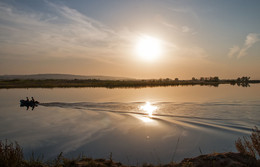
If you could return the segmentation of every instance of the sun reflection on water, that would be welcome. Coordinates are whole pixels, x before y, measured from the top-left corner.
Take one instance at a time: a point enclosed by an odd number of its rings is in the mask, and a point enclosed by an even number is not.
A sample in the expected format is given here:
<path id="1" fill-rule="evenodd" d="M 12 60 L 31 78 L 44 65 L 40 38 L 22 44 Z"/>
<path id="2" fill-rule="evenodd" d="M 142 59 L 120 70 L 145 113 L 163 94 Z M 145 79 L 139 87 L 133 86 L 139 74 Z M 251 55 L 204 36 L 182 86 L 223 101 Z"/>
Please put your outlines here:
<path id="1" fill-rule="evenodd" d="M 149 123 L 154 122 L 151 118 L 142 116 L 136 116 L 136 118 L 137 118 L 145 123 Z"/>
<path id="2" fill-rule="evenodd" d="M 134 116 L 143 122 L 146 123 L 153 123 L 153 124 L 155 123 L 153 119 L 151 119 L 155 116 L 153 115 L 154 113 L 158 108 L 157 106 L 153 105 L 148 101 L 148 103 L 147 101 L 144 105 L 140 106 L 139 105 L 139 110 L 141 110 L 142 111 L 142 115 L 136 115 Z"/>
<path id="3" fill-rule="evenodd" d="M 149 117 L 153 117 L 153 112 L 157 110 L 158 107 L 153 105 L 152 106 L 150 102 L 146 102 L 146 104 L 142 106 L 139 107 L 139 109 L 145 111 L 148 115 Z"/>

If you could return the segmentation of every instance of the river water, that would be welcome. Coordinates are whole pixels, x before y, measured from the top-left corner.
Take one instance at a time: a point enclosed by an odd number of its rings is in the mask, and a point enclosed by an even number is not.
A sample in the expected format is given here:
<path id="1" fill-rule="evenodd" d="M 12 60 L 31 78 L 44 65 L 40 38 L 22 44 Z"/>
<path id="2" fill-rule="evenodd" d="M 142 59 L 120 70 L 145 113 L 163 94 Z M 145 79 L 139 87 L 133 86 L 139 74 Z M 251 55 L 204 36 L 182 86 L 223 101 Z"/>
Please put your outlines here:
<path id="1" fill-rule="evenodd" d="M 112 158 L 127 165 L 135 165 L 145 163 L 168 163 L 173 160 L 178 162 L 185 158 L 209 153 L 235 151 L 235 141 L 238 137 L 249 136 L 254 125 L 260 127 L 260 84 L 255 84 L 248 88 L 226 85 L 220 85 L 219 87 L 197 86 L 162 87 L 132 89 L 82 88 L 64 88 L 44 89 L 40 88 L 30 89 L 0 89 L 0 140 L 17 141 L 23 148 L 25 154 L 28 158 L 33 151 L 37 155 L 43 155 L 46 160 L 54 158 L 62 151 L 66 157 L 76 157 L 81 154 L 94 158 L 109 158 L 112 152 Z M 42 103 L 37 107 L 33 108 L 20 107 L 19 100 L 32 96 Z"/>

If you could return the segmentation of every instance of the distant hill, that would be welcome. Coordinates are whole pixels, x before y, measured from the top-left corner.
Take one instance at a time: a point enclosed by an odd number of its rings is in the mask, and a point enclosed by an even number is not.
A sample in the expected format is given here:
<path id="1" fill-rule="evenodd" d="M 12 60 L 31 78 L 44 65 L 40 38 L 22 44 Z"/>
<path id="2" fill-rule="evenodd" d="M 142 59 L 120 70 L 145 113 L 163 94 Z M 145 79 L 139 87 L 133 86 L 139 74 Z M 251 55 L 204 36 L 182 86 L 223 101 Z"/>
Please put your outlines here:
<path id="1" fill-rule="evenodd" d="M 133 78 L 121 77 L 103 76 L 87 76 L 81 75 L 63 74 L 33 74 L 31 75 L 0 75 L 0 80 L 20 79 L 33 79 L 37 80 L 52 79 L 65 79 L 69 80 L 80 79 L 91 79 L 108 80 L 134 80 Z"/>

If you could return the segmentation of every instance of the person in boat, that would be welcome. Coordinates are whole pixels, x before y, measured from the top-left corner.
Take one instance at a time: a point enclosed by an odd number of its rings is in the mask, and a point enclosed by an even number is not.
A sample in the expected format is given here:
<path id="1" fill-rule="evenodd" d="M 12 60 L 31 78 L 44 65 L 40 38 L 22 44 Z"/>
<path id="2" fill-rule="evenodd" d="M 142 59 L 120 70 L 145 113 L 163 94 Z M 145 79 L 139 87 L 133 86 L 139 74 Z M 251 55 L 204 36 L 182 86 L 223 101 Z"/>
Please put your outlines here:
<path id="1" fill-rule="evenodd" d="M 26 102 L 29 102 L 29 98 L 27 96 L 26 98 Z"/>
<path id="2" fill-rule="evenodd" d="M 35 103 L 35 101 L 33 97 L 31 97 L 31 102 Z"/>

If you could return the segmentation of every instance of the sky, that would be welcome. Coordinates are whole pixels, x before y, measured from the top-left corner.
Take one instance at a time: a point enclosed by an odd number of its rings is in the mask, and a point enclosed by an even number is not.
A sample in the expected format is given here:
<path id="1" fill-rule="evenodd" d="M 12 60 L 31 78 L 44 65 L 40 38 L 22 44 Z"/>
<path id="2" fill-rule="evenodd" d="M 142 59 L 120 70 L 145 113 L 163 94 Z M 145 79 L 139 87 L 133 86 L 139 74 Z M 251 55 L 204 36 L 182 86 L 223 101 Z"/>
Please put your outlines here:
<path id="1" fill-rule="evenodd" d="M 260 0 L 252 0 L 248 1 L 242 0 L 154 0 L 23 0 L 0 0 L 0 75 L 58 73 L 65 74 L 118 76 L 136 78 L 172 78 L 187 79 L 211 76 L 217 76 L 221 78 L 235 78 L 243 76 L 249 76 L 253 79 L 260 79 Z M 155 60 L 143 59 L 137 52 L 138 42 L 146 37 L 150 37 L 159 41 L 160 51 Z M 153 51 L 154 46 L 148 46 L 149 54 Z"/>

